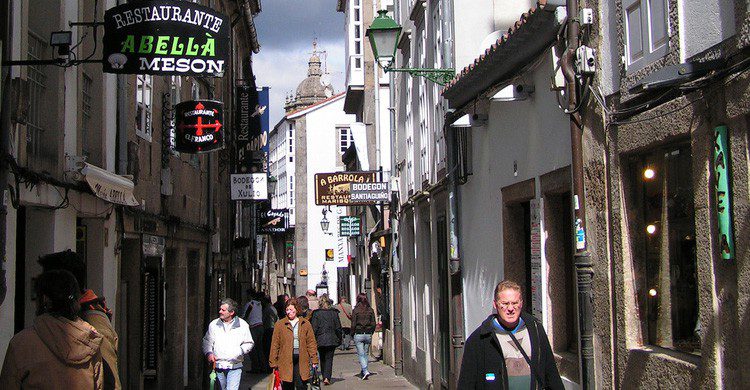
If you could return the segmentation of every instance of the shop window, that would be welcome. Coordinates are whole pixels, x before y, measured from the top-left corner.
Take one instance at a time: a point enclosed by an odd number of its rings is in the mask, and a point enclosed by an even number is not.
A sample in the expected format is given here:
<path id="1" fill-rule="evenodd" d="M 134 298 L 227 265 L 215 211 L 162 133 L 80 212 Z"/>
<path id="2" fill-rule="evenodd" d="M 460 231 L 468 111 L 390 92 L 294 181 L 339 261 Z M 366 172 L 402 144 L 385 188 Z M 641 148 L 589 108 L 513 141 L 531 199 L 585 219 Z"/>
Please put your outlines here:
<path id="1" fill-rule="evenodd" d="M 697 296 L 696 256 L 693 188 L 691 173 L 691 150 L 689 144 L 685 143 L 635 156 L 630 161 L 628 214 L 632 246 L 635 289 L 641 324 L 643 343 L 697 354 L 700 350 L 700 336 L 699 309 Z"/>

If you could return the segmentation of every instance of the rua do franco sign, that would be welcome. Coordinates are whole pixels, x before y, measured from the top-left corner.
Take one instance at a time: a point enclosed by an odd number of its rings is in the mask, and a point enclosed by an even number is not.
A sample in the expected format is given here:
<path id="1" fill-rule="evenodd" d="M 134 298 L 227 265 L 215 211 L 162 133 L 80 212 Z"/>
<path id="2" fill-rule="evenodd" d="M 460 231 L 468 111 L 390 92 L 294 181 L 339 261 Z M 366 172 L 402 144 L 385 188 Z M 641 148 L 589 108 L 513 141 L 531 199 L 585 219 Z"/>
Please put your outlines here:
<path id="1" fill-rule="evenodd" d="M 202 153 L 224 148 L 223 109 L 223 105 L 221 102 L 209 100 L 198 100 L 181 102 L 175 106 L 176 130 L 175 150 L 184 153 Z"/>
<path id="2" fill-rule="evenodd" d="M 352 201 L 351 196 L 351 183 L 371 183 L 376 182 L 378 172 L 374 171 L 360 171 L 358 172 L 345 172 L 323 173 L 315 174 L 315 197 L 316 205 L 342 205 L 365 204 L 367 202 L 360 202 Z"/>
<path id="3" fill-rule="evenodd" d="M 228 17 L 210 8 L 192 2 L 162 0 L 129 2 L 105 11 L 104 28 L 103 71 L 109 73 L 168 75 L 217 76 L 223 75 L 230 51 L 230 25 Z"/>

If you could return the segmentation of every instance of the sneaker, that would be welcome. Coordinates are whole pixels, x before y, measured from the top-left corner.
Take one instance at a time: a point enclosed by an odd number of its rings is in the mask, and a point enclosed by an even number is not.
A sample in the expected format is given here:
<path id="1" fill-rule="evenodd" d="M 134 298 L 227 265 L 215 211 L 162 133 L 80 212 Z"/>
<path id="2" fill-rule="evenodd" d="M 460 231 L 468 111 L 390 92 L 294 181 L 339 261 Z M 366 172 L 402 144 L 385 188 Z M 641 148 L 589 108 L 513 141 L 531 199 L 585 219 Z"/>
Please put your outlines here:
<path id="1" fill-rule="evenodd" d="M 371 374 L 369 372 L 365 373 L 362 377 L 362 380 L 368 380 L 368 379 Z"/>

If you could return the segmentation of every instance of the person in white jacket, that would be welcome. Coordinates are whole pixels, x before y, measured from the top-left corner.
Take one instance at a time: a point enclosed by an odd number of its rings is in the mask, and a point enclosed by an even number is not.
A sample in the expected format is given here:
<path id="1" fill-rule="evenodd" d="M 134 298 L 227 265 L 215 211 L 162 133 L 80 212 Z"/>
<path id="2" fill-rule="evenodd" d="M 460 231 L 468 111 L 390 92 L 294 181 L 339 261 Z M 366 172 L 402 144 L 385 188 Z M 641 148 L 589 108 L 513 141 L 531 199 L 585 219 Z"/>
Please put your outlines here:
<path id="1" fill-rule="evenodd" d="M 248 353 L 253 349 L 254 343 L 248 324 L 242 318 L 236 317 L 237 303 L 233 300 L 228 298 L 221 301 L 219 312 L 219 318 L 210 322 L 202 343 L 203 352 L 209 363 L 215 364 L 217 374 L 222 390 L 238 390 L 241 378 L 244 355 Z"/>

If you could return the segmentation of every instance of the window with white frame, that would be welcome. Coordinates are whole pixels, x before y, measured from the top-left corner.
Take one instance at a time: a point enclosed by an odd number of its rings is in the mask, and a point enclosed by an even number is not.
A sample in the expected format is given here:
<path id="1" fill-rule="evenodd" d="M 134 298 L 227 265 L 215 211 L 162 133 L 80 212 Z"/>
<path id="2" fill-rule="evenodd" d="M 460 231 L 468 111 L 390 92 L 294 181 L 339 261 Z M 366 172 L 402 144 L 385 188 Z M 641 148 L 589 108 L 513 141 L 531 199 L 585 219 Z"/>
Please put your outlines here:
<path id="1" fill-rule="evenodd" d="M 665 55 L 668 49 L 668 13 L 667 0 L 622 0 L 625 35 L 625 56 L 626 66 L 629 71 L 640 69 Z"/>
<path id="2" fill-rule="evenodd" d="M 353 22 L 354 36 L 354 53 L 357 57 L 354 58 L 355 64 L 355 69 L 362 69 L 362 46 L 363 30 L 361 14 L 361 0 L 354 0 L 353 3 L 354 5 L 352 9 L 354 24 Z"/>
<path id="3" fill-rule="evenodd" d="M 288 159 L 290 163 L 294 161 L 294 136 L 293 125 L 289 123 L 288 137 L 287 135 L 288 150 L 289 156 L 288 154 Z"/>
<path id="4" fill-rule="evenodd" d="M 422 182 L 430 180 L 430 155 L 429 151 L 430 139 L 430 130 L 427 121 L 428 115 L 427 92 L 427 86 L 425 78 L 420 77 L 418 81 L 419 126 L 420 136 L 419 140 L 420 152 L 420 179 Z M 428 68 L 426 52 L 426 33 L 424 28 L 424 24 L 417 27 L 417 32 L 418 36 L 416 41 L 417 45 L 416 52 L 418 56 L 418 63 L 420 68 Z"/>
<path id="5" fill-rule="evenodd" d="M 137 75 L 136 104 L 136 134 L 142 138 L 150 142 L 152 139 L 152 118 L 153 106 L 152 102 L 153 92 L 153 76 L 149 75 Z"/>
<path id="6" fill-rule="evenodd" d="M 42 144 L 45 130 L 43 125 L 44 111 L 44 98 L 47 88 L 47 77 L 45 67 L 40 65 L 33 65 L 28 67 L 29 95 L 29 110 L 27 120 L 27 127 L 26 144 L 27 154 L 36 157 L 41 157 Z M 47 42 L 38 35 L 31 31 L 28 32 L 28 50 L 27 52 L 29 60 L 39 60 L 43 58 L 45 50 L 48 46 Z"/>
<path id="7" fill-rule="evenodd" d="M 339 146 L 339 153 L 341 154 L 345 153 L 348 148 L 354 143 L 354 141 L 351 129 L 349 127 L 345 127 L 337 127 L 338 132 Z"/>
<path id="8" fill-rule="evenodd" d="M 444 124 L 444 116 L 446 112 L 446 102 L 442 97 L 441 92 L 442 86 L 436 83 L 432 83 L 432 97 L 435 107 L 432 127 L 435 133 L 434 140 L 434 155 L 437 170 L 446 166 L 445 140 L 443 128 Z M 433 27 L 435 36 L 433 48 L 434 52 L 434 68 L 439 69 L 444 68 L 443 45 L 443 26 L 441 20 L 441 7 L 434 7 L 432 18 Z"/>

